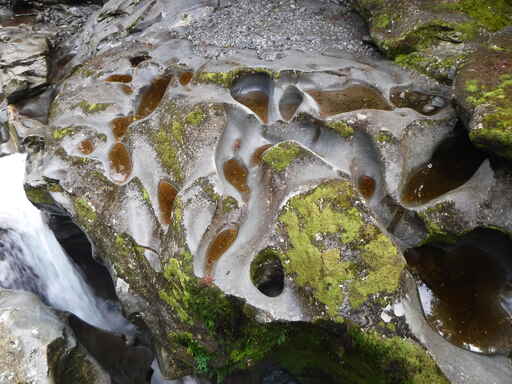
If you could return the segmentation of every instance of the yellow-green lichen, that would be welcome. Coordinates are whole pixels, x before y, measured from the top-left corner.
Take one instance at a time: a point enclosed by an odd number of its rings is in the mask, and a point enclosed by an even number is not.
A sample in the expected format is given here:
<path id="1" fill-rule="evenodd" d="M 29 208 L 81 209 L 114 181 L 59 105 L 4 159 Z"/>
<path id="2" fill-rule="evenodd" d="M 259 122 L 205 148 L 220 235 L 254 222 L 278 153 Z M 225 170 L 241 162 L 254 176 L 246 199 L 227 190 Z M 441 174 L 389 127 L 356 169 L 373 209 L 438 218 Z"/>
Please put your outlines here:
<path id="1" fill-rule="evenodd" d="M 376 137 L 377 142 L 383 144 L 392 142 L 394 139 L 393 135 L 389 132 L 387 131 L 381 130 Z"/>
<path id="2" fill-rule="evenodd" d="M 263 162 L 269 165 L 273 169 L 279 172 L 284 170 L 302 153 L 303 149 L 298 144 L 291 142 L 285 142 L 274 146 L 270 148 L 265 151 L 262 157 Z"/>
<path id="3" fill-rule="evenodd" d="M 342 137 L 347 138 L 353 136 L 354 132 L 354 128 L 349 125 L 344 121 L 329 121 L 325 123 L 328 127 L 334 130 L 339 133 Z"/>
<path id="4" fill-rule="evenodd" d="M 74 206 L 76 214 L 81 220 L 85 221 L 85 223 L 90 224 L 96 220 L 97 216 L 96 211 L 90 202 L 88 202 L 85 198 L 82 197 L 74 199 Z"/>
<path id="5" fill-rule="evenodd" d="M 471 94 L 465 99 L 470 105 L 475 106 L 485 105 L 488 110 L 483 117 L 481 124 L 474 127 L 470 132 L 470 139 L 478 146 L 492 151 L 500 155 L 508 158 L 512 158 L 512 75 L 504 75 L 499 78 L 498 84 L 494 87 L 480 84 L 477 80 L 467 80 L 465 90 Z"/>
<path id="6" fill-rule="evenodd" d="M 186 123 L 193 126 L 197 126 L 204 122 L 206 118 L 205 114 L 202 110 L 201 108 L 197 108 L 185 116 L 185 121 Z"/>
<path id="7" fill-rule="evenodd" d="M 170 132 L 161 126 L 159 130 L 154 134 L 154 138 L 155 148 L 158 153 L 160 161 L 164 167 L 171 171 L 176 181 L 180 182 L 183 178 L 183 174 L 181 166 L 179 161 L 178 154 L 177 139 L 173 136 L 172 131 Z"/>
<path id="8" fill-rule="evenodd" d="M 344 382 L 357 384 L 376 383 L 432 384 L 448 384 L 449 382 L 440 371 L 432 357 L 420 346 L 412 340 L 396 337 L 387 338 L 380 336 L 373 332 L 364 332 L 355 328 L 350 328 L 349 332 L 352 342 L 351 350 L 343 358 L 344 371 L 340 376 Z M 357 375 L 368 369 L 368 364 L 372 365 L 371 378 Z M 389 369 L 390 365 L 394 367 L 392 373 Z"/>
<path id="9" fill-rule="evenodd" d="M 66 128 L 56 129 L 52 132 L 52 137 L 56 140 L 60 140 L 67 136 L 73 135 L 75 133 L 75 129 L 72 127 L 64 127 Z"/>
<path id="10" fill-rule="evenodd" d="M 265 68 L 238 68 L 228 72 L 202 72 L 197 76 L 196 81 L 200 83 L 212 83 L 226 88 L 230 88 L 233 85 L 234 81 L 244 74 L 261 73 L 268 74 L 271 78 L 278 79 L 280 76 L 280 72 L 275 72 L 269 69 Z"/>
<path id="11" fill-rule="evenodd" d="M 89 114 L 94 114 L 102 112 L 109 108 L 112 104 L 110 103 L 90 103 L 84 100 L 74 105 L 73 108 L 80 108 L 84 113 Z"/>
<path id="12" fill-rule="evenodd" d="M 222 209 L 224 213 L 228 213 L 231 212 L 231 211 L 239 208 L 238 203 L 238 202 L 234 197 L 230 196 L 227 196 L 222 199 Z"/>
<path id="13" fill-rule="evenodd" d="M 286 271 L 295 276 L 295 281 L 299 286 L 312 288 L 314 297 L 326 306 L 327 312 L 331 318 L 339 320 L 338 310 L 347 295 L 352 308 L 357 308 L 371 295 L 381 292 L 392 293 L 397 290 L 401 271 L 403 267 L 403 263 L 394 244 L 373 225 L 365 222 L 365 215 L 354 206 L 356 195 L 350 183 L 345 180 L 321 185 L 309 193 L 292 197 L 279 217 L 289 241 L 289 246 L 283 257 Z M 339 233 L 338 245 L 326 247 L 320 240 L 326 236 L 331 238 Z"/>
<path id="14" fill-rule="evenodd" d="M 37 187 L 33 187 L 25 184 L 25 192 L 27 196 L 28 200 L 29 200 L 34 204 L 46 204 L 51 205 L 55 204 L 54 200 L 48 192 L 47 188 L 45 186 Z"/>
<path id="15" fill-rule="evenodd" d="M 444 11 L 449 10 L 462 12 L 471 17 L 477 25 L 483 27 L 490 31 L 495 32 L 511 24 L 512 22 L 512 4 L 506 0 L 460 0 L 456 2 L 443 2 L 438 5 L 438 9 Z"/>

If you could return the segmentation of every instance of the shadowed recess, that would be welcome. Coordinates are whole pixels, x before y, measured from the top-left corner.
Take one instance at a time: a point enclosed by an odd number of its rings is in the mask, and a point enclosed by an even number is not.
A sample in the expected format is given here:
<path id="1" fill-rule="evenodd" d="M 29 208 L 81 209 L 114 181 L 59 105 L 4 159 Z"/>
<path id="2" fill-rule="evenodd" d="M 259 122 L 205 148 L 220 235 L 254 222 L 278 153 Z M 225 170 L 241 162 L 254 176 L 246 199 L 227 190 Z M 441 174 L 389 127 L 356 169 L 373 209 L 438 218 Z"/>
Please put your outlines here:
<path id="1" fill-rule="evenodd" d="M 423 204 L 448 192 L 462 185 L 472 177 L 483 161 L 485 157 L 484 153 L 475 148 L 471 143 L 466 134 L 450 138 L 442 142 L 434 152 L 431 160 L 411 173 L 406 183 L 402 193 L 402 201 L 407 205 Z"/>
<path id="2" fill-rule="evenodd" d="M 227 181 L 231 184 L 242 194 L 250 192 L 247 182 L 248 172 L 247 168 L 234 158 L 225 162 L 223 167 L 224 175 Z"/>
<path id="3" fill-rule="evenodd" d="M 264 124 L 268 123 L 269 105 L 270 95 L 272 88 L 272 79 L 266 74 L 253 74 L 244 76 L 237 80 L 232 89 L 231 94 L 234 99 L 247 107 L 257 115 Z"/>
<path id="4" fill-rule="evenodd" d="M 126 181 L 130 175 L 132 171 L 132 166 L 131 159 L 129 153 L 124 144 L 120 143 L 116 143 L 112 148 L 109 153 L 109 158 L 110 172 L 112 180 L 117 183 L 122 183 Z"/>
<path id="5" fill-rule="evenodd" d="M 250 273 L 253 284 L 257 287 L 260 292 L 269 297 L 276 297 L 280 295 L 284 288 L 284 271 L 278 254 L 275 250 L 269 249 L 265 249 L 256 256 L 251 264 Z"/>
<path id="6" fill-rule="evenodd" d="M 265 151 L 271 147 L 272 147 L 272 144 L 266 144 L 256 148 L 256 149 L 251 156 L 251 164 L 254 166 L 260 165 L 262 161 L 262 157 Z"/>
<path id="7" fill-rule="evenodd" d="M 286 120 L 291 120 L 299 107 L 302 103 L 303 99 L 303 95 L 296 87 L 292 86 L 288 86 L 285 91 L 279 103 L 279 109 L 282 117 Z"/>
<path id="8" fill-rule="evenodd" d="M 358 177 L 357 182 L 357 187 L 359 191 L 364 198 L 368 200 L 369 199 L 374 195 L 376 187 L 376 183 L 374 179 L 369 176 L 363 175 Z"/>
<path id="9" fill-rule="evenodd" d="M 171 223 L 171 217 L 174 201 L 176 197 L 177 193 L 177 189 L 173 185 L 168 182 L 161 180 L 158 186 L 158 197 L 160 213 L 161 221 L 167 225 Z"/>
<path id="10" fill-rule="evenodd" d="M 120 140 L 126 133 L 130 124 L 135 121 L 135 120 L 134 116 L 130 115 L 131 116 L 126 116 L 120 117 L 113 119 L 111 123 L 112 131 L 113 134 L 116 140 Z"/>
<path id="11" fill-rule="evenodd" d="M 88 139 L 81 141 L 79 144 L 79 151 L 85 155 L 87 155 L 91 154 L 94 150 L 94 146 L 91 140 L 89 139 Z"/>
<path id="12" fill-rule="evenodd" d="M 189 84 L 192 79 L 193 75 L 193 72 L 187 71 L 189 72 L 184 72 L 180 74 L 179 79 L 180 84 L 183 86 L 185 86 Z"/>
<path id="13" fill-rule="evenodd" d="M 129 59 L 130 63 L 133 66 L 131 67 L 136 67 L 141 63 L 152 58 L 148 55 L 141 55 L 139 56 L 133 57 Z"/>
<path id="14" fill-rule="evenodd" d="M 409 250 L 405 254 L 406 260 L 415 274 L 422 280 L 419 285 L 419 291 L 424 313 L 432 328 L 453 344 L 475 352 L 490 353 L 508 353 L 512 348 L 512 242 L 509 237 L 498 231 L 487 229 L 476 229 L 463 237 L 454 244 L 432 244 Z"/>
<path id="15" fill-rule="evenodd" d="M 445 107 L 446 103 L 445 99 L 439 96 L 430 95 L 417 91 L 395 87 L 390 92 L 390 100 L 397 108 L 410 108 L 420 113 L 428 116 L 436 114 L 441 109 Z"/>
<path id="16" fill-rule="evenodd" d="M 141 119 L 146 117 L 154 111 L 159 105 L 172 78 L 173 77 L 167 76 L 163 76 L 155 78 L 150 85 L 144 89 L 142 95 L 136 115 L 136 119 Z"/>
<path id="17" fill-rule="evenodd" d="M 104 80 L 107 82 L 114 82 L 129 83 L 132 81 L 132 77 L 131 75 L 123 74 L 115 74 L 111 75 Z"/>
<path id="18" fill-rule="evenodd" d="M 364 85 L 355 85 L 342 90 L 332 91 L 310 90 L 306 92 L 316 101 L 319 106 L 320 112 L 320 116 L 323 118 L 339 114 L 363 109 L 392 110 L 392 108 L 378 90 Z"/>
<path id="19" fill-rule="evenodd" d="M 216 237 L 209 246 L 206 255 L 206 275 L 211 276 L 213 267 L 214 265 L 230 247 L 236 239 L 238 234 L 238 228 L 229 228 L 231 229 L 226 229 L 220 233 Z"/>

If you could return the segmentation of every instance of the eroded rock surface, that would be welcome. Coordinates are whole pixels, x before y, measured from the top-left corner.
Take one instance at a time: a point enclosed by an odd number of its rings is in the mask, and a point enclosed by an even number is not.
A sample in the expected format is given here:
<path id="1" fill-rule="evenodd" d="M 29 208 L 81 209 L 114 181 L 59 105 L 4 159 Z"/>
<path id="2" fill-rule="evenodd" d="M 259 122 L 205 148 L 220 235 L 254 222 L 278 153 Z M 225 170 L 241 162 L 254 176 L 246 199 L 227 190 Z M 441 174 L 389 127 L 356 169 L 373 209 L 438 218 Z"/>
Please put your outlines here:
<path id="1" fill-rule="evenodd" d="M 0 336 L 2 340 L 0 347 L 0 382 L 7 384 L 16 384 L 21 382 L 44 383 L 57 383 L 110 384 L 110 378 L 105 372 L 83 347 L 79 346 L 71 330 L 57 314 L 42 303 L 37 297 L 30 293 L 0 289 Z"/>
<path id="2" fill-rule="evenodd" d="M 482 377 L 506 378 L 512 368 L 501 360 L 483 356 L 471 360 L 461 351 L 462 366 L 454 371 L 446 351 L 453 347 L 439 336 L 434 343 L 424 340 L 425 325 L 417 319 L 422 303 L 411 299 L 417 292 L 407 282 L 403 249 L 459 236 L 479 226 L 497 226 L 508 231 L 512 221 L 506 212 L 510 204 L 505 194 L 510 178 L 506 165 L 492 166 L 486 155 L 473 147 L 451 104 L 451 89 L 437 82 L 405 71 L 360 46 L 353 51 L 368 54 L 361 58 L 330 48 L 320 53 L 290 51 L 303 43 L 285 42 L 277 54 L 255 37 L 247 50 L 221 19 L 243 11 L 223 2 L 149 1 L 133 2 L 112 0 L 90 18 L 83 32 L 64 47 L 75 55 L 61 65 L 47 120 L 25 113 L 19 104 L 9 106 L 10 125 L 31 154 L 26 184 L 43 192 L 48 201 L 67 210 L 91 238 L 97 255 L 108 265 L 126 314 L 146 324 L 154 335 L 154 348 L 163 374 L 170 379 L 198 373 L 217 379 L 235 371 L 275 364 L 305 382 L 312 369 L 320 382 L 365 382 L 368 374 L 395 382 L 446 383 L 431 357 L 412 338 L 419 334 L 451 381 L 462 383 L 474 360 L 490 370 Z M 373 23 L 391 2 L 358 2 L 372 20 L 372 34 L 376 41 L 388 33 L 391 43 L 378 43 L 389 52 L 427 57 L 429 50 L 448 43 L 449 71 L 433 73 L 443 81 L 453 79 L 451 71 L 465 36 L 458 23 L 468 23 L 480 34 L 487 25 L 470 12 L 462 14 L 443 3 L 441 12 L 434 8 L 391 20 L 389 33 Z M 199 42 L 213 19 L 220 34 L 211 45 Z M 335 7 L 325 5 L 324 12 L 307 1 L 303 13 L 328 17 Z M 352 33 L 340 34 L 339 24 L 327 36 L 362 36 L 364 32 L 356 21 Z M 311 32 L 314 44 L 328 45 L 320 35 L 327 27 L 325 23 Z M 457 163 L 455 154 L 472 152 L 471 161 Z M 415 33 L 428 30 L 429 40 Z M 409 52 L 409 42 L 421 52 Z M 395 20 L 406 21 L 406 26 L 395 25 Z M 371 369 L 360 368 L 363 360 Z M 407 6 L 422 7 L 420 1 Z M 275 11 L 284 12 L 280 2 Z"/>

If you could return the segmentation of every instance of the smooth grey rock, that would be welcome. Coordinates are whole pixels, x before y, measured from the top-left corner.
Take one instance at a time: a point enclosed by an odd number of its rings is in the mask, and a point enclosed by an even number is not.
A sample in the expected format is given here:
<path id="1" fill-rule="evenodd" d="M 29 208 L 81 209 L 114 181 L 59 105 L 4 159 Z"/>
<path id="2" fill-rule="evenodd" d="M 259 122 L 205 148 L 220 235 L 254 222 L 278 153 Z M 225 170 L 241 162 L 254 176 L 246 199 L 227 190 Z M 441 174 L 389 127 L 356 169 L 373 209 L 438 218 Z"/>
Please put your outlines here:
<path id="1" fill-rule="evenodd" d="M 110 378 L 98 365 L 77 343 L 71 330 L 55 312 L 43 304 L 35 295 L 26 292 L 0 289 L 0 384 L 18 384 L 22 382 L 38 384 L 62 384 L 66 383 L 101 384 L 110 384 Z"/>

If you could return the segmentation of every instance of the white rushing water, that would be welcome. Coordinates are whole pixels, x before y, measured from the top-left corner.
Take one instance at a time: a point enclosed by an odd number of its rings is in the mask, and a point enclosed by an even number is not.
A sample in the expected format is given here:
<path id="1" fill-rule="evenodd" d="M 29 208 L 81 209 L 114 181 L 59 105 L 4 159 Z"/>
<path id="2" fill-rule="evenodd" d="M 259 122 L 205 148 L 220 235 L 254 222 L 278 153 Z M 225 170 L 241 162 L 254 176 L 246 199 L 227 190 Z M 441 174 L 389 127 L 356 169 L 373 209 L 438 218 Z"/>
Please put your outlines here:
<path id="1" fill-rule="evenodd" d="M 26 154 L 14 154 L 0 158 L 0 172 L 3 182 L 0 191 L 0 287 L 27 290 L 37 294 L 53 307 L 60 310 L 71 312 L 86 322 L 103 329 L 114 331 L 129 331 L 131 326 L 114 306 L 96 297 L 58 242 L 53 233 L 47 225 L 40 211 L 30 203 L 25 194 L 23 186 Z"/>

